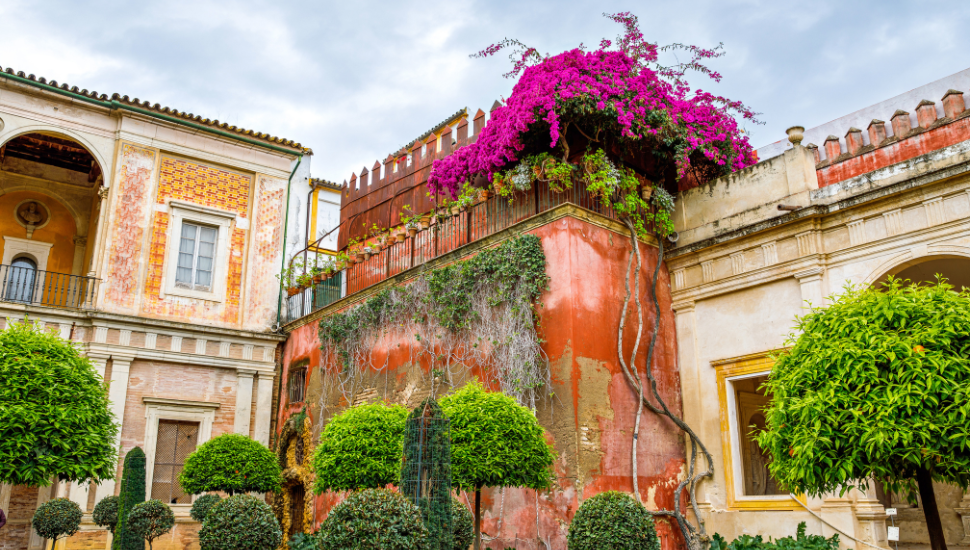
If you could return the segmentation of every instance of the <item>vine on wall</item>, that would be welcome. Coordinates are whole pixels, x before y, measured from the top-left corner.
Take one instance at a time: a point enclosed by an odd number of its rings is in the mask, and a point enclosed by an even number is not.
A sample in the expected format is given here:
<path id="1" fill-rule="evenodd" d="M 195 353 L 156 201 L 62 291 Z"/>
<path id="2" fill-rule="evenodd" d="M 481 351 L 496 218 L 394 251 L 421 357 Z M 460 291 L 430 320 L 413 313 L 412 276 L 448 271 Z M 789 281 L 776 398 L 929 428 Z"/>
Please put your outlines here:
<path id="1" fill-rule="evenodd" d="M 408 285 L 386 289 L 346 312 L 333 315 L 320 322 L 319 334 L 325 365 L 337 366 L 323 381 L 334 385 L 349 404 L 365 386 L 364 372 L 385 373 L 389 370 L 389 353 L 377 354 L 373 350 L 383 347 L 388 350 L 402 340 L 409 340 L 410 363 L 429 365 L 433 381 L 432 394 L 443 384 L 453 387 L 462 385 L 471 374 L 467 367 L 476 366 L 495 379 L 502 391 L 524 405 L 535 408 L 539 400 L 551 394 L 551 374 L 538 331 L 536 310 L 541 292 L 547 288 L 546 260 L 540 239 L 533 235 L 521 235 L 506 241 L 494 248 L 483 250 L 472 258 L 425 273 Z M 375 362 L 382 355 L 383 363 Z"/>

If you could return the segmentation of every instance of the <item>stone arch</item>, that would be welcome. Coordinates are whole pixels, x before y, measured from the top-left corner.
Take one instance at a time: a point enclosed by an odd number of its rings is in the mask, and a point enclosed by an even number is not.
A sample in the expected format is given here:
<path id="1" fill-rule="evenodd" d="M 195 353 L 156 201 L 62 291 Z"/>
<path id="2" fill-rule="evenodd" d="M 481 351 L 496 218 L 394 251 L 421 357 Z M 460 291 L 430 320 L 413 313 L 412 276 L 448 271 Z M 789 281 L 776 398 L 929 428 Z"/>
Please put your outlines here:
<path id="1" fill-rule="evenodd" d="M 111 180 L 109 177 L 111 170 L 111 166 L 107 161 L 106 152 L 102 151 L 89 140 L 81 134 L 72 130 L 47 124 L 33 124 L 31 125 L 21 126 L 6 132 L 0 131 L 0 147 L 12 140 L 23 135 L 34 133 L 43 133 L 50 134 L 73 140 L 82 146 L 93 156 L 100 166 L 104 178 L 105 186 L 108 187 Z"/>
<path id="2" fill-rule="evenodd" d="M 948 262 L 965 263 L 970 268 L 970 247 L 956 245 L 938 244 L 921 247 L 917 247 L 896 255 L 882 263 L 868 275 L 862 283 L 866 286 L 871 286 L 883 281 L 889 276 L 902 276 L 913 279 L 912 274 L 917 272 L 914 268 L 924 264 L 937 263 L 942 266 L 947 264 L 938 262 Z M 968 275 L 967 282 L 962 285 L 970 288 L 970 275 Z M 920 280 L 927 280 L 924 275 Z"/>

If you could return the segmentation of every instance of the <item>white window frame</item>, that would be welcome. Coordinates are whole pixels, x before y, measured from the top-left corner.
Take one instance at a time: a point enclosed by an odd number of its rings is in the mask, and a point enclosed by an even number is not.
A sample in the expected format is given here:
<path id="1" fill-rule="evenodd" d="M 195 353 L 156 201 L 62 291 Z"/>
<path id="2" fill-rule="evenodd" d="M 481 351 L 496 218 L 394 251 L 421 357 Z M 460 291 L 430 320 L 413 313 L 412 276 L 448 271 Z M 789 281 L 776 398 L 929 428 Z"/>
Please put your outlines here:
<path id="1" fill-rule="evenodd" d="M 231 229 L 237 213 L 202 206 L 180 200 L 170 200 L 168 206 L 170 221 L 167 232 L 167 248 L 165 262 L 163 291 L 165 295 L 176 296 L 219 302 L 225 302 L 226 295 L 229 257 L 231 253 Z M 184 222 L 216 228 L 218 232 L 214 254 L 211 290 L 201 290 L 179 287 L 176 283 L 177 268 L 182 226 Z"/>
<path id="2" fill-rule="evenodd" d="M 145 405 L 145 414 L 146 420 L 144 446 L 146 457 L 146 491 L 150 497 L 157 443 L 159 420 L 199 422 L 199 431 L 197 441 L 197 447 L 211 439 L 212 427 L 214 421 L 215 411 L 221 407 L 221 403 L 191 401 L 151 397 L 146 396 L 141 399 Z M 171 506 L 173 510 L 186 512 L 192 504 L 175 504 Z M 196 500 L 196 495 L 192 495 L 192 502 Z"/>

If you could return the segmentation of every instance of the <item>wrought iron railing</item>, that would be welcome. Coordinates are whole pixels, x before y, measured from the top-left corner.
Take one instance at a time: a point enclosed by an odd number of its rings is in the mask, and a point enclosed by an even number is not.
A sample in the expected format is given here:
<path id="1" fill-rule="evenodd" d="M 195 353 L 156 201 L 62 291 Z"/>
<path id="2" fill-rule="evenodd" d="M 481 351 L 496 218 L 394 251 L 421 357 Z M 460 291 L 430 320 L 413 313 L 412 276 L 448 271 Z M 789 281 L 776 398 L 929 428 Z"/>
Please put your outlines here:
<path id="1" fill-rule="evenodd" d="M 488 237 L 524 220 L 563 204 L 570 203 L 610 218 L 617 218 L 608 203 L 601 200 L 580 186 L 560 192 L 554 191 L 540 181 L 529 191 L 516 193 L 513 200 L 495 195 L 455 215 L 439 218 L 436 222 L 399 242 L 394 242 L 369 258 L 355 264 L 329 280 L 294 296 L 287 298 L 284 322 L 290 322 L 316 311 L 345 296 L 358 292 L 407 270 L 416 267 L 469 243 Z M 340 281 L 322 291 L 317 288 L 335 280 Z"/>
<path id="2" fill-rule="evenodd" d="M 100 279 L 92 277 L 72 275 L 39 270 L 24 266 L 0 265 L 0 301 L 60 308 L 93 309 Z"/>

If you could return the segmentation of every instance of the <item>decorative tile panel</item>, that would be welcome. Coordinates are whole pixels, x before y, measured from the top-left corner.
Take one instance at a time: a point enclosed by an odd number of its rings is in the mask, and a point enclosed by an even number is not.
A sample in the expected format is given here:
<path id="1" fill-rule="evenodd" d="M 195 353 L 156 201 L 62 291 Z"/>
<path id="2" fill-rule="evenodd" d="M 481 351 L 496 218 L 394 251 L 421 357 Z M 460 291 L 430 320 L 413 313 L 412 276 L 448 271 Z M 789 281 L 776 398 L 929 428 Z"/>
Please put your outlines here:
<path id="1" fill-rule="evenodd" d="M 149 211 L 148 199 L 152 186 L 151 174 L 155 163 L 155 151 L 126 143 L 122 145 L 121 162 L 110 225 L 110 243 L 106 267 L 104 273 L 106 305 L 129 310 L 134 308 L 140 267 L 146 219 Z"/>

